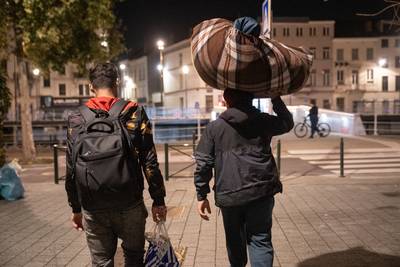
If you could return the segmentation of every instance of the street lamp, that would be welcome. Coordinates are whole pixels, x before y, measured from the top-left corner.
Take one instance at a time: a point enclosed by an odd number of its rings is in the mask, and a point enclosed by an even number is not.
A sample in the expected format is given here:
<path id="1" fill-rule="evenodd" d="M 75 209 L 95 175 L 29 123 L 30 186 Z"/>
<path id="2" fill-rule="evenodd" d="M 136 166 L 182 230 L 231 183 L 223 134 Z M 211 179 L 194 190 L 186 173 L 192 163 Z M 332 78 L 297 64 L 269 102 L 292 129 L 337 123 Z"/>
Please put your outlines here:
<path id="1" fill-rule="evenodd" d="M 385 58 L 380 58 L 378 62 L 378 63 L 380 67 L 384 67 L 387 66 L 387 59 Z"/>
<path id="2" fill-rule="evenodd" d="M 185 101 L 186 113 L 188 110 L 188 93 L 187 82 L 186 78 L 189 73 L 189 67 L 187 65 L 183 65 L 182 67 L 182 71 L 184 78 L 184 83 L 185 97 Z"/>
<path id="3" fill-rule="evenodd" d="M 119 65 L 119 67 L 121 70 L 125 70 L 126 69 L 126 65 L 122 63 Z"/>
<path id="4" fill-rule="evenodd" d="M 40 72 L 41 71 L 37 68 L 35 68 L 35 70 L 34 68 L 32 72 L 34 76 L 39 76 Z"/>
<path id="5" fill-rule="evenodd" d="M 159 64 L 157 67 L 160 73 L 160 78 L 161 96 L 161 103 L 163 106 L 163 101 L 164 85 L 164 81 L 163 77 L 164 71 L 164 60 L 163 51 L 165 47 L 165 42 L 162 40 L 158 40 L 157 43 L 157 47 L 159 51 Z"/>

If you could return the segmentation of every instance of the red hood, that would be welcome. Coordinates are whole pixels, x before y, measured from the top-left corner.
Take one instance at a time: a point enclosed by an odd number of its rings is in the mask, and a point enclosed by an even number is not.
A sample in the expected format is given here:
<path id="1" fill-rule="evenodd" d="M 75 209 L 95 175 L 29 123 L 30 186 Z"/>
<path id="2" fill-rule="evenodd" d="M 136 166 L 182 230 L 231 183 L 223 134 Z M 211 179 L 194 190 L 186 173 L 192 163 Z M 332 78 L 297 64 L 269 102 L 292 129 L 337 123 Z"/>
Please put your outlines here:
<path id="1" fill-rule="evenodd" d="M 90 99 L 89 99 L 87 103 L 86 104 L 87 107 L 91 109 L 101 110 L 108 111 L 110 110 L 113 104 L 117 102 L 119 98 L 113 97 L 95 97 Z M 128 102 L 130 103 L 126 106 L 124 110 L 134 106 L 137 106 L 137 103 L 133 102 Z"/>

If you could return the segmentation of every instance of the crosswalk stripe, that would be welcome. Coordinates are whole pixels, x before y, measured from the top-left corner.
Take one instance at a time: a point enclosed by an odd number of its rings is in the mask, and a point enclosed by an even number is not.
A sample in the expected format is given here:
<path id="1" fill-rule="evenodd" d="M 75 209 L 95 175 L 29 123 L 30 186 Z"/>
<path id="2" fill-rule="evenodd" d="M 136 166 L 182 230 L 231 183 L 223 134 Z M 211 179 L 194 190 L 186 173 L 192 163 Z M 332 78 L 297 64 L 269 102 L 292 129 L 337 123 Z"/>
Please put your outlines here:
<path id="1" fill-rule="evenodd" d="M 349 170 L 347 172 L 345 168 L 345 174 L 366 174 L 385 173 L 399 173 L 399 179 L 400 177 L 400 168 L 390 168 L 386 169 L 367 169 Z M 336 174 L 340 174 L 340 171 L 335 170 L 331 172 L 333 172 Z"/>
<path id="2" fill-rule="evenodd" d="M 382 158 L 372 159 L 374 158 L 366 159 L 347 159 L 349 158 L 345 157 L 345 162 L 346 164 L 363 163 L 372 163 L 370 162 L 377 163 L 383 163 L 394 162 L 398 162 L 400 167 L 400 155 L 399 158 Z M 340 160 L 335 160 L 328 160 L 312 161 L 308 161 L 312 164 L 340 164 Z"/>
<path id="3" fill-rule="evenodd" d="M 346 169 L 359 169 L 378 168 L 385 168 L 400 167 L 400 165 L 399 163 L 396 163 L 392 164 L 345 164 L 344 167 Z M 321 165 L 319 166 L 323 169 L 331 170 L 340 169 L 340 167 L 338 164 L 337 166 L 331 165 Z"/>
<path id="4" fill-rule="evenodd" d="M 400 158 L 400 153 L 383 153 L 355 154 L 351 154 L 345 153 L 344 155 L 345 159 L 364 159 L 385 158 Z M 322 154 L 318 155 L 299 155 L 299 158 L 310 161 L 320 160 L 339 159 L 339 155 L 337 154 Z"/>
<path id="5" fill-rule="evenodd" d="M 336 154 L 340 153 L 340 149 L 313 149 L 311 150 L 288 150 L 288 153 L 292 155 L 306 155 L 325 154 Z M 400 152 L 399 149 L 389 148 L 360 148 L 356 149 L 345 149 L 344 153 L 369 153 L 388 152 Z"/>

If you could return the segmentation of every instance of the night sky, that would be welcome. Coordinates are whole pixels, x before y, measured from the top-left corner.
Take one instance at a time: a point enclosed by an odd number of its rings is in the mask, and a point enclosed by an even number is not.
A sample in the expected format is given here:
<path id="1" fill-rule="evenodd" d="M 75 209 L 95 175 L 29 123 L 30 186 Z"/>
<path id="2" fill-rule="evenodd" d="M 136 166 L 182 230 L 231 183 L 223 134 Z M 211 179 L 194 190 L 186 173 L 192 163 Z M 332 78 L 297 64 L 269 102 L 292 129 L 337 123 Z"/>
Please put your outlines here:
<path id="1" fill-rule="evenodd" d="M 146 0 L 126 0 L 117 6 L 116 13 L 121 22 L 122 27 L 125 37 L 126 45 L 129 50 L 131 55 L 140 55 L 151 50 L 155 45 L 157 39 L 162 38 L 170 44 L 184 39 L 189 37 L 191 32 L 192 27 L 203 20 L 216 17 L 221 17 L 233 20 L 234 19 L 241 16 L 251 16 L 256 18 L 261 16 L 261 4 L 264 0 L 200 0 L 196 1 L 192 0 L 166 0 L 162 1 Z M 369 13 L 378 11 L 387 4 L 382 0 L 272 0 L 273 5 L 272 7 L 274 16 L 301 16 L 309 17 L 313 19 L 326 19 L 345 20 L 356 18 L 355 14 L 365 12 Z"/>

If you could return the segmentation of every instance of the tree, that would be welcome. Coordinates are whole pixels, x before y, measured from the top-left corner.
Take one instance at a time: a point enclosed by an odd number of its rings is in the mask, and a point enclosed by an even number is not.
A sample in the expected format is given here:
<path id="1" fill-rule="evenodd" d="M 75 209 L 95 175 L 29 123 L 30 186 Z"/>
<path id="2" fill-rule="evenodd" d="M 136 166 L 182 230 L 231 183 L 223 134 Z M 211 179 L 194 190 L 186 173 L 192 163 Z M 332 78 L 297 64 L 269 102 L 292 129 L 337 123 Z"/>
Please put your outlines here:
<path id="1" fill-rule="evenodd" d="M 397 27 L 397 31 L 400 31 L 400 0 L 383 0 L 387 5 L 387 6 L 379 10 L 378 10 L 374 13 L 360 13 L 356 15 L 370 17 L 375 17 L 384 14 L 392 13 L 392 19 L 390 23 L 392 26 Z"/>
<path id="2" fill-rule="evenodd" d="M 3 124 L 5 117 L 6 116 L 11 103 L 11 96 L 7 87 L 6 86 L 6 81 L 4 76 L 3 75 L 3 70 L 0 69 L 0 167 L 4 165 L 5 161 L 5 151 L 4 147 L 3 128 Z"/>
<path id="3" fill-rule="evenodd" d="M 8 54 L 12 54 L 16 59 L 16 74 L 15 84 L 16 90 L 19 94 L 19 100 L 21 108 L 21 121 L 23 154 L 26 161 L 34 158 L 36 153 L 32 131 L 31 98 L 30 93 L 33 89 L 35 80 L 32 74 L 32 69 L 37 67 L 44 73 L 49 73 L 49 70 L 62 71 L 67 63 L 72 63 L 76 65 L 80 74 L 84 74 L 89 64 L 109 60 L 122 52 L 124 48 L 122 42 L 122 35 L 117 29 L 117 24 L 113 9 L 116 0 L 1 0 L 5 4 L 0 4 L 4 14 L 3 23 L 0 24 L 0 32 L 4 32 L 6 47 L 0 48 Z"/>

